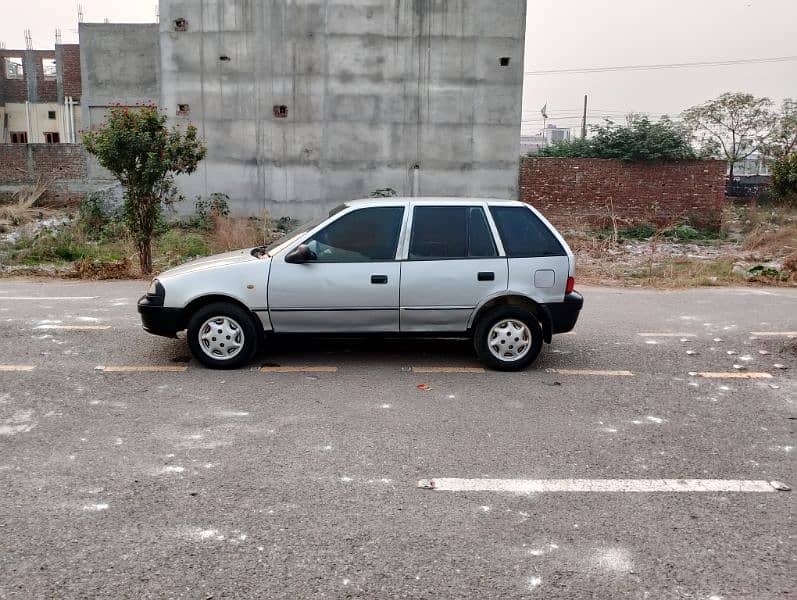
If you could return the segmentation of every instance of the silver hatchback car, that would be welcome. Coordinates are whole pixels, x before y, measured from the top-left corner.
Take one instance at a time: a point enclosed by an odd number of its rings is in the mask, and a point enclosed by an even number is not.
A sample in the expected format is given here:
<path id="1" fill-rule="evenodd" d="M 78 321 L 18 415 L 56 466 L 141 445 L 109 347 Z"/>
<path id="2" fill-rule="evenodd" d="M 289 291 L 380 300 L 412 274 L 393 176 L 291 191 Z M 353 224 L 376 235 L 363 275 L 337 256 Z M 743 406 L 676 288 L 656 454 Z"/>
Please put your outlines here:
<path id="1" fill-rule="evenodd" d="M 521 202 L 484 199 L 418 198 L 390 198 L 352 201 L 335 208 L 325 219 L 304 225 L 270 246 L 238 251 L 196 260 L 160 274 L 137 304 L 146 332 L 171 337 L 186 329 L 188 344 L 195 358 L 210 368 L 236 368 L 250 361 L 260 345 L 272 342 L 279 334 L 308 333 L 316 334 L 459 335 L 472 338 L 478 358 L 494 370 L 521 371 L 536 359 L 544 342 L 550 343 L 552 335 L 573 330 L 583 304 L 583 297 L 574 291 L 574 256 L 563 238 L 539 212 Z"/>

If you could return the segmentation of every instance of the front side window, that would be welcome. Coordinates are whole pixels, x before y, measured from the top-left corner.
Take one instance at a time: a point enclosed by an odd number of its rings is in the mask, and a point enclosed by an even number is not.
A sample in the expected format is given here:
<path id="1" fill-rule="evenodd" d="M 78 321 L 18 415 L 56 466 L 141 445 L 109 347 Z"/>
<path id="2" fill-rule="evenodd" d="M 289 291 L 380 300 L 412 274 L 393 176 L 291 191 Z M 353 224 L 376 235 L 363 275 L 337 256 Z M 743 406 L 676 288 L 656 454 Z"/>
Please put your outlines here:
<path id="1" fill-rule="evenodd" d="M 344 215 L 317 233 L 309 240 L 305 242 L 316 256 L 316 262 L 358 262 L 391 261 L 395 258 L 404 212 L 404 207 L 375 207 L 356 210 Z"/>
<path id="2" fill-rule="evenodd" d="M 514 258 L 554 256 L 566 256 L 566 252 L 555 236 L 550 230 L 530 209 L 520 206 L 493 206 L 490 210 L 500 234 L 507 257 Z"/>
<path id="3" fill-rule="evenodd" d="M 456 206 L 436 207 L 415 207 L 413 217 L 413 228 L 408 256 L 412 260 L 428 260 L 494 257 L 497 253 L 483 209 L 479 207 Z"/>

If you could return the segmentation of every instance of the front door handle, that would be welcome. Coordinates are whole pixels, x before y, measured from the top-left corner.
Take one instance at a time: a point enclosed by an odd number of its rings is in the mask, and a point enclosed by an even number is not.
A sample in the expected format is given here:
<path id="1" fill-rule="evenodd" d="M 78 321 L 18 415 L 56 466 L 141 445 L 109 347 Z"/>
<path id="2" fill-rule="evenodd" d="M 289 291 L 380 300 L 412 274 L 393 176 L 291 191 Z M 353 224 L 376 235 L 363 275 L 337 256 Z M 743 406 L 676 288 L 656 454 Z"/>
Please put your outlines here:
<path id="1" fill-rule="evenodd" d="M 478 281 L 493 281 L 495 280 L 495 276 L 494 272 L 479 272 L 477 277 Z"/>
<path id="2" fill-rule="evenodd" d="M 372 275 L 371 278 L 371 283 L 374 284 L 387 284 L 388 282 L 388 276 L 386 275 Z"/>

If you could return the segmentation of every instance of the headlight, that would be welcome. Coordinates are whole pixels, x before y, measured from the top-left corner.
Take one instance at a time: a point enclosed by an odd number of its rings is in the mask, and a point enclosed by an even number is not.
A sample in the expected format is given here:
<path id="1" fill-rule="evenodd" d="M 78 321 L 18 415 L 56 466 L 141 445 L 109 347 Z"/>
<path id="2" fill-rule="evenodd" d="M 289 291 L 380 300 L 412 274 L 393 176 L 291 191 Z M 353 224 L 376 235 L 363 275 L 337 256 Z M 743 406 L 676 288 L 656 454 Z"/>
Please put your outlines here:
<path id="1" fill-rule="evenodd" d="M 147 291 L 147 295 L 156 296 L 163 295 L 164 289 L 163 287 L 157 279 L 153 279 Z"/>

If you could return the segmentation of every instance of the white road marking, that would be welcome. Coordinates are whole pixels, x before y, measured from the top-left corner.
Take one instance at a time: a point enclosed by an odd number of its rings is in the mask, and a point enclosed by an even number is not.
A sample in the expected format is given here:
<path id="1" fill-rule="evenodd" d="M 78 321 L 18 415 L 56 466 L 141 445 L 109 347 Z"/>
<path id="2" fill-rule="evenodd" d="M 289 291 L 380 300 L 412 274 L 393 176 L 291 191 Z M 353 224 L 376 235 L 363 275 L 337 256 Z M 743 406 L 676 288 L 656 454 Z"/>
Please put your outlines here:
<path id="1" fill-rule="evenodd" d="M 20 371 L 27 372 L 35 370 L 35 366 L 29 365 L 0 365 L 0 372 L 7 372 Z"/>
<path id="2" fill-rule="evenodd" d="M 416 373 L 432 374 L 439 373 L 450 373 L 473 374 L 480 374 L 486 372 L 484 368 L 478 367 L 412 367 L 411 370 Z"/>
<path id="3" fill-rule="evenodd" d="M 57 301 L 80 300 L 93 300 L 99 297 L 76 296 L 78 297 L 51 297 L 29 296 L 0 296 L 0 300 L 34 301 L 38 300 L 45 301 Z"/>
<path id="4" fill-rule="evenodd" d="M 729 378 L 740 379 L 770 379 L 773 377 L 771 374 L 763 372 L 698 372 L 697 375 L 704 378 L 715 379 Z"/>
<path id="5" fill-rule="evenodd" d="M 781 336 L 790 337 L 797 337 L 797 331 L 786 331 L 782 332 L 750 332 L 750 334 L 754 336 L 765 337 L 777 337 Z"/>
<path id="6" fill-rule="evenodd" d="M 546 369 L 547 372 L 565 375 L 584 375 L 607 376 L 613 376 L 632 377 L 633 373 L 629 371 L 623 370 L 611 371 L 613 370 L 592 370 L 570 369 Z"/>
<path id="7" fill-rule="evenodd" d="M 106 330 L 111 329 L 111 325 L 40 325 L 34 328 L 40 330 L 52 330 L 75 331 L 88 330 L 86 331 L 95 330 Z"/>
<path id="8" fill-rule="evenodd" d="M 320 372 L 325 373 L 333 373 L 338 371 L 337 367 L 323 366 L 276 366 L 272 367 L 261 367 L 259 371 L 266 373 L 303 373 L 307 372 L 312 373 L 316 373 Z"/>
<path id="9" fill-rule="evenodd" d="M 685 333 L 676 333 L 664 332 L 654 333 L 637 333 L 638 336 L 645 337 L 679 337 L 677 338 L 686 337 L 697 337 L 697 334 Z"/>
<path id="10" fill-rule="evenodd" d="M 150 366 L 101 366 L 95 367 L 95 370 L 103 372 L 117 372 L 124 373 L 147 372 L 183 372 L 187 370 L 188 366 L 164 365 L 154 365 Z"/>
<path id="11" fill-rule="evenodd" d="M 518 494 L 579 492 L 600 493 L 609 493 L 622 492 L 626 493 L 715 492 L 765 493 L 777 491 L 769 482 L 761 480 L 699 479 L 554 479 L 534 480 L 512 479 L 478 479 L 440 478 L 442 479 L 420 480 L 417 487 L 442 491 L 477 492 L 506 492 Z"/>

